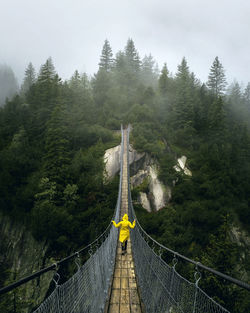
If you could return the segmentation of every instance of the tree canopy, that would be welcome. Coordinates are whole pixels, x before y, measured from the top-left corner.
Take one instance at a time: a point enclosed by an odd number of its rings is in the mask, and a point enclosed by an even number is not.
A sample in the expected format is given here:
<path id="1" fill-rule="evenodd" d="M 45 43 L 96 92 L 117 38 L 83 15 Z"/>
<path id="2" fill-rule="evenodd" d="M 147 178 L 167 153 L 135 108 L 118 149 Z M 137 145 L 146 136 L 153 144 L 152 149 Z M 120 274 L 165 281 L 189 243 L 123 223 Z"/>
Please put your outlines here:
<path id="1" fill-rule="evenodd" d="M 216 56 L 209 73 L 207 84 L 202 84 L 191 70 L 185 57 L 181 60 L 174 75 L 170 74 L 165 62 L 160 72 L 151 53 L 141 59 L 133 41 L 130 37 L 124 47 L 114 57 L 109 40 L 105 40 L 101 54 L 97 73 L 91 77 L 76 70 L 68 80 L 64 81 L 57 74 L 52 59 L 48 58 L 41 67 L 37 77 L 31 62 L 27 67 L 20 94 L 10 97 L 0 109 L 0 209 L 6 214 L 25 223 L 37 240 L 46 240 L 50 247 L 48 255 L 59 257 L 93 240 L 108 224 L 115 208 L 118 186 L 118 178 L 104 184 L 103 177 L 104 166 L 103 156 L 106 149 L 119 144 L 120 139 L 117 133 L 121 124 L 132 124 L 131 143 L 136 150 L 148 153 L 159 166 L 159 178 L 172 189 L 172 199 L 161 211 L 148 213 L 135 203 L 136 214 L 141 223 L 152 236 L 164 244 L 194 259 L 201 260 L 207 265 L 239 277 L 249 277 L 250 271 L 247 261 L 249 254 L 247 247 L 242 258 L 242 247 L 232 240 L 232 228 L 237 227 L 249 234 L 250 230 L 249 196 L 250 182 L 250 83 L 243 89 L 236 81 L 226 90 L 226 80 L 224 68 Z M 218 298 L 229 310 L 247 313 L 248 296 L 228 285 L 222 290 L 223 283 L 206 276 L 208 294 L 216 290 Z M 174 170 L 176 158 L 187 155 L 192 178 Z M 180 268 L 184 275 L 192 277 L 190 268 Z M 14 77 L 8 69 L 9 76 L 17 92 Z M 136 188 L 133 193 L 134 200 L 139 192 Z M 2 267 L 3 277 L 7 276 L 5 267 Z"/>

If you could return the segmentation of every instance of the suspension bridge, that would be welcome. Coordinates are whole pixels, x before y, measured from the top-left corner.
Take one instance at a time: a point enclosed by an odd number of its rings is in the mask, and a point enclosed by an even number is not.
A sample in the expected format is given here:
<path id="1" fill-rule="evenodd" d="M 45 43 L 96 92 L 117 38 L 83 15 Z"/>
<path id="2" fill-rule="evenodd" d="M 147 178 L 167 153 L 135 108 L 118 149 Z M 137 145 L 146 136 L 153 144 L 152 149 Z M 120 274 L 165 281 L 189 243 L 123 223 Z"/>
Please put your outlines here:
<path id="1" fill-rule="evenodd" d="M 58 262 L 0 290 L 1 295 L 51 270 L 57 271 L 53 278 L 55 289 L 33 313 L 218 313 L 230 312 L 216 302 L 199 288 L 200 273 L 201 269 L 208 271 L 244 288 L 250 290 L 250 285 L 226 275 L 188 258 L 162 245 L 149 236 L 137 220 L 135 229 L 130 231 L 130 238 L 128 242 L 127 253 L 123 255 L 118 239 L 118 229 L 109 224 L 106 230 L 92 243 L 80 250 Z M 129 163 L 129 129 L 121 130 L 120 177 L 118 197 L 113 218 L 117 223 L 126 212 L 131 222 L 136 218 L 132 203 L 130 188 Z M 60 285 L 60 276 L 57 272 L 58 268 L 71 259 L 75 259 L 77 266 L 77 272 L 68 280 Z M 179 258 L 194 265 L 194 272 L 195 282 L 190 282 L 179 274 L 175 269 Z M 162 255 L 166 252 L 173 256 L 172 266 L 165 262 Z M 84 264 L 80 264 L 80 254 L 87 251 L 90 256 Z"/>

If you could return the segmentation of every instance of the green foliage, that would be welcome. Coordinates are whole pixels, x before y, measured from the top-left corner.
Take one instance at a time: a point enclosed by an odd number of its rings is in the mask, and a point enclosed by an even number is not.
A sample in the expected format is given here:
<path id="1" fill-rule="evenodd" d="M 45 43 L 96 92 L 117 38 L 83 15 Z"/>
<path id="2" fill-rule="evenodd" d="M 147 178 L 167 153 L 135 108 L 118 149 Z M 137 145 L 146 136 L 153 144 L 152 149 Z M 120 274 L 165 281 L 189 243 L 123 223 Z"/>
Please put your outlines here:
<path id="1" fill-rule="evenodd" d="M 218 58 L 218 56 L 217 55 L 211 67 L 210 72 L 208 78 L 207 86 L 216 97 L 221 96 L 225 90 L 226 84 L 226 80 L 223 66 L 222 65 Z"/>
<path id="2" fill-rule="evenodd" d="M 107 72 L 108 72 L 112 69 L 113 63 L 113 56 L 112 49 L 108 40 L 106 39 L 104 43 L 103 49 L 102 50 L 102 54 L 100 59 L 99 68 L 105 70 Z"/>
<path id="3" fill-rule="evenodd" d="M 235 266 L 239 261 L 239 255 L 237 251 L 237 246 L 231 242 L 230 237 L 230 229 L 229 216 L 223 219 L 223 223 L 218 229 L 214 235 L 210 235 L 209 242 L 205 253 L 203 252 L 201 260 L 203 264 L 213 268 L 232 277 L 236 276 Z M 238 290 L 229 282 L 221 279 L 217 276 L 210 273 L 206 273 L 205 277 L 201 281 L 202 288 L 206 290 L 207 294 L 214 295 L 214 300 L 218 302 L 225 307 L 230 308 L 233 312 L 239 308 L 235 306 L 235 298 L 237 298 Z"/>
<path id="4" fill-rule="evenodd" d="M 169 79 L 168 74 L 169 76 L 169 72 L 167 68 L 167 64 L 165 63 L 161 72 L 161 74 L 159 78 L 159 90 L 162 95 L 166 95 L 168 91 Z"/>
<path id="5" fill-rule="evenodd" d="M 105 150 L 120 143 L 120 137 L 114 130 L 119 130 L 121 122 L 125 125 L 132 123 L 131 143 L 137 151 L 149 153 L 159 165 L 159 178 L 172 189 L 172 198 L 167 207 L 157 212 L 148 213 L 139 206 L 135 205 L 138 219 L 148 233 L 165 245 L 192 258 L 202 261 L 206 264 L 236 277 L 240 276 L 242 266 L 249 273 L 244 261 L 238 258 L 240 248 L 232 244 L 229 236 L 231 224 L 222 217 L 229 214 L 233 221 L 249 231 L 250 219 L 249 203 L 250 175 L 250 139 L 249 135 L 250 105 L 250 89 L 249 84 L 243 92 L 235 82 L 230 88 L 228 97 L 222 96 L 225 85 L 224 70 L 217 57 L 211 69 L 207 86 L 199 82 L 189 68 L 185 57 L 178 67 L 176 75 L 170 75 L 165 63 L 159 77 L 155 61 L 150 54 L 141 60 L 133 41 L 129 39 L 123 51 L 119 51 L 114 58 L 109 41 L 105 41 L 101 55 L 98 71 L 90 81 L 87 75 L 76 71 L 68 81 L 63 82 L 57 75 L 51 57 L 43 64 L 36 80 L 31 63 L 27 68 L 21 94 L 8 101 L 0 111 L 0 208 L 13 217 L 25 221 L 37 240 L 46 240 L 50 246 L 49 254 L 58 258 L 89 243 L 109 224 L 116 202 L 119 177 L 110 182 L 104 184 L 103 179 L 104 166 L 103 157 Z M 209 276 L 203 279 L 211 296 L 218 295 L 216 300 L 241 313 L 248 313 L 249 297 L 243 292 L 226 285 L 213 277 Z M 175 170 L 176 159 L 184 154 L 188 157 L 188 166 L 192 172 L 191 178 Z M 179 268 L 187 278 L 193 276 L 192 268 L 183 266 Z M 146 180 L 133 194 L 148 190 L 148 184 Z M 8 280 L 8 269 L 2 266 L 1 273 L 4 281 Z M 15 302 L 12 294 L 8 301 Z"/>
<path id="6" fill-rule="evenodd" d="M 21 93 L 24 97 L 30 89 L 33 84 L 35 83 L 36 79 L 35 69 L 34 68 L 31 62 L 28 65 L 26 70 L 25 71 L 25 75 L 22 86 L 21 87 Z"/>

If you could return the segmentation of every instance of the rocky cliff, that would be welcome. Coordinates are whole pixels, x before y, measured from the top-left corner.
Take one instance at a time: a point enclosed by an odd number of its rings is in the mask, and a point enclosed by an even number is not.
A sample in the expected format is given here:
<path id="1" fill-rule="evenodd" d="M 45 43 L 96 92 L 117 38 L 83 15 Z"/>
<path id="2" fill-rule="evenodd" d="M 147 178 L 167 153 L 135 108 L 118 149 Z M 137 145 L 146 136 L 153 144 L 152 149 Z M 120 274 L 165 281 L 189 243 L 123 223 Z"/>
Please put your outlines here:
<path id="1" fill-rule="evenodd" d="M 171 199 L 171 186 L 166 186 L 160 181 L 158 177 L 159 167 L 151 157 L 146 153 L 139 153 L 135 150 L 134 150 L 130 144 L 129 149 L 129 158 L 130 170 L 131 184 L 132 188 L 137 187 L 144 183 L 147 179 L 147 192 L 140 191 L 139 196 L 139 201 L 144 208 L 149 212 L 156 210 L 157 211 L 166 206 L 166 205 Z M 115 147 L 107 150 L 104 156 L 104 160 L 106 165 L 105 175 L 105 179 L 112 177 L 119 171 L 120 165 L 120 145 Z M 191 172 L 186 166 L 187 157 L 183 156 L 176 160 L 176 166 L 174 166 L 175 170 L 179 172 L 182 171 L 185 175 L 192 176 Z"/>
<path id="2" fill-rule="evenodd" d="M 158 178 L 158 167 L 155 163 L 150 157 L 147 153 L 139 153 L 135 150 L 134 150 L 130 144 L 129 149 L 129 160 L 130 168 L 131 184 L 132 188 L 139 186 L 147 179 L 148 183 L 148 192 L 140 192 L 138 201 L 139 200 L 142 205 L 147 211 L 158 210 L 164 207 L 171 198 L 171 188 L 168 186 L 164 186 L 162 182 Z M 104 157 L 104 160 L 106 164 L 106 168 L 105 175 L 106 179 L 109 177 L 113 177 L 119 170 L 120 161 L 119 157 L 120 149 L 120 145 L 115 147 L 107 150 Z"/>
<path id="3" fill-rule="evenodd" d="M 7 285 L 24 277 L 28 276 L 44 267 L 52 264 L 54 261 L 45 257 L 47 247 L 45 243 L 37 242 L 29 231 L 23 225 L 13 221 L 7 216 L 0 213 L 0 259 L 1 273 L 5 268 L 5 275 L 7 272 Z M 31 312 L 32 309 L 43 300 L 48 290 L 54 272 L 49 272 L 17 288 L 13 291 L 5 295 L 10 298 L 10 303 L 6 304 L 10 310 L 7 312 L 11 312 L 11 308 L 13 307 L 13 312 Z"/>

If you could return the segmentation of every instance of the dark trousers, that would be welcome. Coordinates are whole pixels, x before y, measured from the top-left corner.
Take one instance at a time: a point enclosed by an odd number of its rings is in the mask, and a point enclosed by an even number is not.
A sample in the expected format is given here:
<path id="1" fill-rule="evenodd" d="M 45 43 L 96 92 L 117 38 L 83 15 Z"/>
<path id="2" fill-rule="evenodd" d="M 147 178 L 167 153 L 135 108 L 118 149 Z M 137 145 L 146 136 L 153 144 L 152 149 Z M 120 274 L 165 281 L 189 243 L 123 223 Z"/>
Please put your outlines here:
<path id="1" fill-rule="evenodd" d="M 127 249 L 127 240 L 123 242 L 122 245 L 122 251 L 126 251 Z"/>

